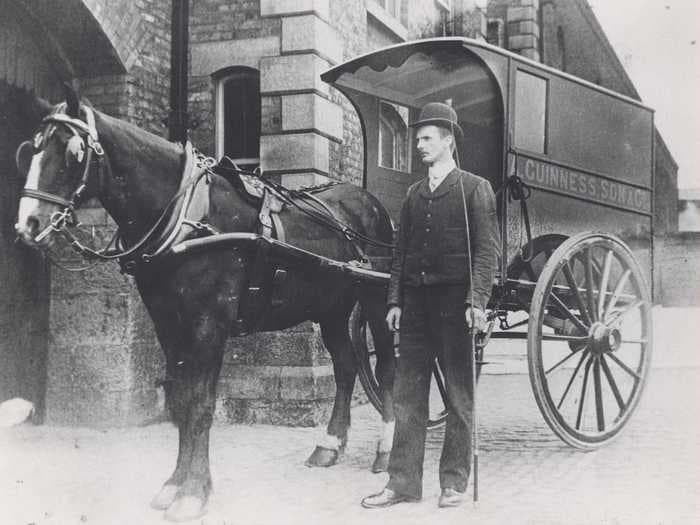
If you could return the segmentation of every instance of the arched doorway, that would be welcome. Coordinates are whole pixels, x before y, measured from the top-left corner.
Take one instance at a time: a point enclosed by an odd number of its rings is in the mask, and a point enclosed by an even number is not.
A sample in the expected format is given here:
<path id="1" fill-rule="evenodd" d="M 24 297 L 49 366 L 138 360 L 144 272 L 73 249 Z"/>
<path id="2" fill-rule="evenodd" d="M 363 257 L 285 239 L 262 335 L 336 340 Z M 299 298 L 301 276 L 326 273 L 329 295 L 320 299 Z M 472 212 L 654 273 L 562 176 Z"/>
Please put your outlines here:
<path id="1" fill-rule="evenodd" d="M 60 82 L 55 68 L 32 37 L 33 31 L 25 27 L 26 17 L 12 2 L 0 0 L 0 50 L 0 105 L 0 221 L 0 402 L 13 397 L 21 397 L 34 402 L 37 418 L 42 418 L 46 380 L 46 361 L 49 305 L 49 267 L 39 254 L 15 242 L 14 225 L 20 191 L 24 183 L 15 167 L 14 154 L 18 145 L 29 137 L 38 123 L 27 113 L 26 102 L 31 91 L 45 98 L 55 99 L 60 90 Z"/>

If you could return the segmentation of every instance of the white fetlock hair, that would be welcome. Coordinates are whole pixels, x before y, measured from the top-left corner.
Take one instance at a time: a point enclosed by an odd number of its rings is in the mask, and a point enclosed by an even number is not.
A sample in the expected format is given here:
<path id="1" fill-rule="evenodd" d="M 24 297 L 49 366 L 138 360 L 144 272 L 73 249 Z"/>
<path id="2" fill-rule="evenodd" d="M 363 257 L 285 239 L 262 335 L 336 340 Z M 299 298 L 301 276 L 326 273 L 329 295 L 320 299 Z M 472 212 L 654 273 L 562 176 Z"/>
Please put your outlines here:
<path id="1" fill-rule="evenodd" d="M 324 432 L 317 440 L 317 445 L 324 448 L 332 450 L 339 451 L 343 444 L 341 438 Z"/>
<path id="2" fill-rule="evenodd" d="M 395 420 L 390 422 L 382 422 L 380 437 L 377 444 L 377 452 L 390 452 L 392 448 L 394 434 L 395 428 Z"/>

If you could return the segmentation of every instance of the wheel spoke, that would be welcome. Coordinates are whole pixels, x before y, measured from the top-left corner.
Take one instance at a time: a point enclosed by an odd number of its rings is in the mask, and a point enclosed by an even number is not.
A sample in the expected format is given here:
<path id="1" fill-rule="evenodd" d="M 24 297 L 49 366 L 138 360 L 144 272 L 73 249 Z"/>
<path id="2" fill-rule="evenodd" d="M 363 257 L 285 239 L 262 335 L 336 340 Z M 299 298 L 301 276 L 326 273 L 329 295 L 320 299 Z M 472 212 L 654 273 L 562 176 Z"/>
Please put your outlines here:
<path id="1" fill-rule="evenodd" d="M 608 303 L 602 318 L 604 320 L 606 319 L 619 299 L 622 292 L 631 274 L 631 270 L 627 268 L 619 280 Z"/>
<path id="2" fill-rule="evenodd" d="M 606 253 L 604 264 L 603 273 L 599 287 L 598 303 L 597 314 L 599 319 L 603 318 L 605 300 L 608 290 L 608 285 L 612 263 L 613 255 L 612 249 Z"/>
<path id="3" fill-rule="evenodd" d="M 591 365 L 593 360 L 591 357 L 587 362 L 584 370 L 584 374 L 579 403 L 577 416 L 576 423 L 576 430 L 580 430 L 583 413 L 586 397 L 588 378 Z"/>
<path id="4" fill-rule="evenodd" d="M 623 311 L 622 311 L 614 318 L 610 320 L 606 323 L 609 327 L 619 326 L 625 318 L 640 307 L 645 302 L 641 300 L 637 300 L 633 304 Z"/>
<path id="5" fill-rule="evenodd" d="M 563 302 L 556 294 L 552 291 L 550 295 L 554 300 L 555 305 L 562 313 L 566 314 L 582 333 L 587 333 L 588 329 L 581 321 Z"/>
<path id="6" fill-rule="evenodd" d="M 597 427 L 599 432 L 603 432 L 605 429 L 605 424 L 604 409 L 602 395 L 602 387 L 600 369 L 600 359 L 596 358 L 593 365 L 594 388 L 595 394 L 596 415 L 597 421 Z"/>
<path id="7" fill-rule="evenodd" d="M 624 363 L 616 356 L 612 353 L 606 354 L 622 368 L 622 369 L 635 378 L 635 382 L 641 381 L 641 376 Z"/>
<path id="8" fill-rule="evenodd" d="M 595 307 L 594 296 L 595 291 L 593 281 L 593 259 L 590 247 L 586 249 L 585 272 L 587 295 L 588 309 L 594 321 L 598 321 L 597 311 Z"/>
<path id="9" fill-rule="evenodd" d="M 588 354 L 588 350 L 583 350 L 585 351 L 581 354 L 581 358 L 577 364 L 571 377 L 563 393 L 557 406 L 558 411 L 561 407 L 582 365 Z"/>
<path id="10" fill-rule="evenodd" d="M 442 376 L 440 372 L 437 362 L 433 365 L 433 375 L 435 379 L 438 389 L 443 400 L 445 407 L 447 407 L 448 403 L 448 399 L 446 390 Z"/>
<path id="11" fill-rule="evenodd" d="M 623 399 L 616 382 L 610 369 L 605 359 L 605 356 L 603 355 L 600 360 L 600 364 L 615 398 L 621 413 L 623 412 L 626 406 Z"/>
<path id="12" fill-rule="evenodd" d="M 577 350 L 575 350 L 570 353 L 554 365 L 544 372 L 546 376 L 548 374 L 563 364 L 576 354 L 576 353 L 580 351 L 581 349 Z"/>
<path id="13" fill-rule="evenodd" d="M 568 262 L 566 262 L 562 268 L 566 279 L 569 286 L 571 290 L 573 290 L 575 297 L 579 307 L 579 310 L 584 319 L 584 321 L 589 327 L 592 323 L 589 313 L 584 305 L 583 299 L 581 296 L 577 283 L 576 283 L 572 272 Z"/>
<path id="14" fill-rule="evenodd" d="M 578 342 L 584 342 L 589 338 L 586 336 L 576 336 L 553 334 L 542 334 L 542 340 L 555 341 Z"/>

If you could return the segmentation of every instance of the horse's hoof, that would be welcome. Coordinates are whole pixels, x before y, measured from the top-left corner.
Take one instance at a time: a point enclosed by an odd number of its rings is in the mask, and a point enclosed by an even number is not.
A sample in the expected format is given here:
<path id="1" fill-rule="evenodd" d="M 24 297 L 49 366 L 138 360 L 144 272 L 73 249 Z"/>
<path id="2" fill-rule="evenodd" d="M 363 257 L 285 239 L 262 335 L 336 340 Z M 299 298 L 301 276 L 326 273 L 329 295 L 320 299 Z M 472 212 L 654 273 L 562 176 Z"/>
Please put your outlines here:
<path id="1" fill-rule="evenodd" d="M 175 522 L 183 522 L 201 518 L 206 512 L 206 501 L 194 496 L 184 496 L 175 500 L 168 508 L 164 516 L 168 521 Z"/>
<path id="2" fill-rule="evenodd" d="M 158 494 L 154 497 L 150 504 L 153 509 L 160 510 L 164 510 L 168 509 L 175 500 L 176 495 L 179 488 L 177 485 L 167 484 L 162 487 L 162 488 Z"/>
<path id="3" fill-rule="evenodd" d="M 306 467 L 329 467 L 334 465 L 337 463 L 339 456 L 339 451 L 321 446 L 317 446 L 313 452 L 305 462 Z"/>
<path id="4" fill-rule="evenodd" d="M 378 473 L 387 472 L 388 468 L 389 460 L 390 456 L 390 452 L 377 451 L 375 459 L 373 464 L 371 468 L 371 472 Z"/>

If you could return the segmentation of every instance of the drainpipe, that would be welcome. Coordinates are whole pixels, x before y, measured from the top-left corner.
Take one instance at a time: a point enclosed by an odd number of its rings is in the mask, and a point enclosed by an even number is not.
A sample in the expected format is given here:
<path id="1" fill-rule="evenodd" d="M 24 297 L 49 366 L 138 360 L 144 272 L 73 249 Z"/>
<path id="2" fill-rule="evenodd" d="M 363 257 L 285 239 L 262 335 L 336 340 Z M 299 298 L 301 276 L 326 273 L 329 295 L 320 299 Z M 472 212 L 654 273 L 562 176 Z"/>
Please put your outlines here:
<path id="1" fill-rule="evenodd" d="M 174 142 L 180 142 L 184 144 L 187 140 L 188 116 L 188 58 L 189 10 L 189 0 L 172 0 L 171 31 L 171 68 L 170 91 L 170 111 L 168 119 L 169 139 Z"/>

